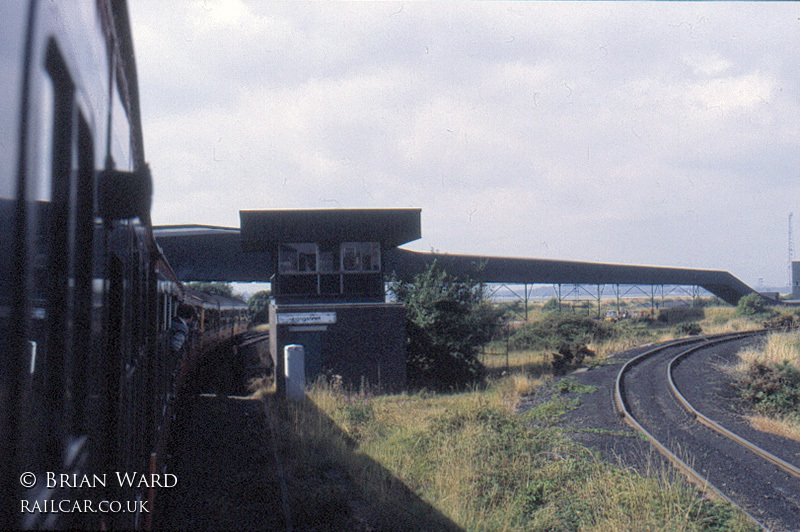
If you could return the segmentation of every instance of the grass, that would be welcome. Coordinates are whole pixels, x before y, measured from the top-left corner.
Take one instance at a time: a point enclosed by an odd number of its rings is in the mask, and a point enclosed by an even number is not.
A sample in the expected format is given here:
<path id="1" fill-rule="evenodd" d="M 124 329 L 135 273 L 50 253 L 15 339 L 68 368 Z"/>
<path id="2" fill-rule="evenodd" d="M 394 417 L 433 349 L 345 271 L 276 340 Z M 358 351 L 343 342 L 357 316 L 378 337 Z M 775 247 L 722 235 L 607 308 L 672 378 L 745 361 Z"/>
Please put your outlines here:
<path id="1" fill-rule="evenodd" d="M 680 531 L 742 531 L 755 529 L 744 516 L 726 505 L 702 499 L 694 488 L 678 476 L 661 470 L 636 471 L 603 461 L 586 448 L 568 438 L 559 426 L 560 416 L 579 405 L 579 395 L 593 390 L 569 379 L 553 381 L 550 351 L 539 349 L 505 352 L 505 341 L 493 345 L 494 353 L 479 357 L 487 369 L 487 384 L 459 394 L 412 393 L 379 396 L 343 389 L 341 385 L 321 380 L 309 389 L 306 400 L 289 406 L 278 428 L 287 473 L 293 521 L 298 529 L 318 530 L 609 531 L 675 530 Z M 588 345 L 596 354 L 589 364 L 612 363 L 611 355 L 638 345 L 676 338 L 675 324 L 641 320 L 624 320 L 613 325 L 620 333 Z M 733 308 L 709 307 L 699 322 L 705 334 L 756 329 L 760 323 L 735 316 Z M 516 412 L 522 397 L 534 393 L 543 385 L 552 385 L 553 395 L 521 415 Z M 542 319 L 545 314 L 531 309 L 529 319 Z M 256 389 L 268 383 L 254 383 L 255 393 L 269 396 Z"/>
<path id="2" fill-rule="evenodd" d="M 752 401 L 754 412 L 747 418 L 753 427 L 759 430 L 783 436 L 800 442 L 800 415 L 796 409 L 796 403 L 793 399 L 797 393 L 785 376 L 793 370 L 800 370 L 800 331 L 790 333 L 773 333 L 756 346 L 744 349 L 738 353 L 739 362 L 729 370 L 737 381 L 744 397 Z"/>
<path id="3" fill-rule="evenodd" d="M 740 372 L 746 372 L 746 370 L 756 364 L 771 365 L 776 365 L 788 362 L 800 368 L 800 333 L 795 332 L 787 334 L 780 333 L 776 333 L 768 335 L 763 343 L 755 347 L 742 350 L 738 354 L 740 361 L 735 369 Z"/>
<path id="4" fill-rule="evenodd" d="M 735 307 L 724 306 L 705 308 L 705 318 L 699 322 L 705 334 L 717 334 L 738 332 L 759 329 L 762 325 L 761 321 L 754 318 L 737 316 Z"/>
<path id="5" fill-rule="evenodd" d="M 322 380 L 310 388 L 306 401 L 289 406 L 287 421 L 279 431 L 284 437 L 283 451 L 293 455 L 288 467 L 292 493 L 307 493 L 291 504 L 304 509 L 295 516 L 296 525 L 328 515 L 327 522 L 347 526 L 337 519 L 352 507 L 353 489 L 311 487 L 327 471 L 338 470 L 355 484 L 358 497 L 371 503 L 371 529 L 388 530 L 536 531 L 753 530 L 744 518 L 727 507 L 701 500 L 695 491 L 681 479 L 663 474 L 640 473 L 604 462 L 586 448 L 567 438 L 555 422 L 571 401 L 558 392 L 533 415 L 550 422 L 533 426 L 515 412 L 521 395 L 549 380 L 546 376 L 510 375 L 492 380 L 486 387 L 459 394 L 422 393 L 379 396 L 349 392 Z M 591 391 L 566 382 L 564 393 Z"/>
<path id="6" fill-rule="evenodd" d="M 540 350 L 530 350 L 510 351 L 507 358 L 504 351 L 496 350 L 494 353 L 490 352 L 479 355 L 479 359 L 484 365 L 489 375 L 496 376 L 501 376 L 503 372 L 510 374 L 521 374 L 523 373 L 532 377 L 541 377 L 552 373 L 550 354 Z"/>
<path id="7" fill-rule="evenodd" d="M 760 431 L 770 433 L 800 442 L 800 423 L 797 416 L 769 416 L 757 414 L 748 416 L 746 418 L 753 428 Z"/>
<path id="8" fill-rule="evenodd" d="M 595 357 L 586 360 L 586 365 L 600 365 L 614 362 L 609 360 L 613 355 L 644 344 L 669 341 L 684 336 L 676 331 L 678 324 L 652 320 L 627 319 L 608 325 L 616 331 L 612 337 L 588 341 L 587 347 L 596 353 Z M 522 372 L 535 378 L 540 378 L 552 372 L 552 349 L 510 349 L 506 355 L 507 345 L 505 341 L 498 341 L 488 347 L 487 352 L 480 359 L 487 369 L 489 376 L 500 376 Z M 736 316 L 736 307 L 724 306 L 709 306 L 702 309 L 702 319 L 693 322 L 700 326 L 703 334 L 718 334 L 760 329 L 762 325 L 761 321 L 755 318 Z M 530 310 L 528 323 L 534 323 L 545 319 L 549 315 L 539 310 Z"/>

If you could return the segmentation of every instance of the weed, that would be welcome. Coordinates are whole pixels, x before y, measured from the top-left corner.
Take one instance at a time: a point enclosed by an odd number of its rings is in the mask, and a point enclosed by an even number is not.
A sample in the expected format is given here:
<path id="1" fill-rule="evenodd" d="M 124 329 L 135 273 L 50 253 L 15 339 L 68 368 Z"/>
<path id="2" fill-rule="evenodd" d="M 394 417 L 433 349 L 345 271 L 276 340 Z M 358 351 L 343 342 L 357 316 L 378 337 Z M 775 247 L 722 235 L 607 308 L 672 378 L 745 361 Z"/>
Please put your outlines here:
<path id="1" fill-rule="evenodd" d="M 742 397 L 751 404 L 757 416 L 750 416 L 751 423 L 755 428 L 794 439 L 800 439 L 800 360 L 800 332 L 791 333 L 772 333 L 756 347 L 745 349 L 739 352 L 739 364 L 729 370 L 736 380 Z"/>
<path id="2" fill-rule="evenodd" d="M 702 327 L 698 323 L 684 322 L 677 325 L 675 329 L 678 335 L 683 336 L 698 335 L 702 333 Z"/>
<path id="3" fill-rule="evenodd" d="M 770 416 L 759 414 L 748 416 L 746 418 L 753 428 L 760 431 L 770 433 L 800 442 L 800 413 L 793 413 L 784 415 Z"/>
<path id="4" fill-rule="evenodd" d="M 597 386 L 591 385 L 586 385 L 578 382 L 573 378 L 565 378 L 557 381 L 554 386 L 561 394 L 572 393 L 582 394 L 594 392 L 597 388 Z"/>
<path id="5" fill-rule="evenodd" d="M 703 308 L 695 307 L 679 307 L 675 308 L 667 308 L 659 310 L 658 316 L 657 318 L 659 322 L 666 324 L 671 324 L 688 323 L 701 320 L 705 317 L 705 312 Z"/>
<path id="6" fill-rule="evenodd" d="M 756 363 L 751 366 L 740 382 L 743 397 L 755 406 L 757 411 L 768 414 L 794 414 L 800 406 L 800 369 L 787 362 L 778 364 L 768 365 L 760 363 Z"/>
<path id="7" fill-rule="evenodd" d="M 590 318 L 577 316 L 550 314 L 540 321 L 527 324 L 517 331 L 509 340 L 510 347 L 514 349 L 556 349 L 563 345 L 578 345 L 613 338 L 616 334 L 615 329 L 610 325 Z"/>
<path id="8" fill-rule="evenodd" d="M 560 417 L 567 412 L 575 409 L 580 406 L 580 402 L 579 398 L 567 398 L 558 394 L 554 394 L 550 400 L 534 406 L 526 412 L 526 416 L 531 420 L 539 424 L 546 426 L 551 426 L 556 424 L 560 421 Z"/>
<path id="9" fill-rule="evenodd" d="M 553 369 L 556 374 L 563 374 L 570 370 L 580 367 L 586 358 L 593 358 L 596 354 L 584 344 L 573 345 L 567 344 L 562 344 L 559 348 L 557 353 L 553 353 L 553 359 L 552 363 Z"/>
<path id="10" fill-rule="evenodd" d="M 571 429 L 572 432 L 604 435 L 631 438 L 638 438 L 642 436 L 640 432 L 628 430 L 629 431 L 621 430 L 613 430 L 597 428 L 593 428 L 583 428 Z M 641 437 L 645 441 L 650 441 L 645 437 Z"/>

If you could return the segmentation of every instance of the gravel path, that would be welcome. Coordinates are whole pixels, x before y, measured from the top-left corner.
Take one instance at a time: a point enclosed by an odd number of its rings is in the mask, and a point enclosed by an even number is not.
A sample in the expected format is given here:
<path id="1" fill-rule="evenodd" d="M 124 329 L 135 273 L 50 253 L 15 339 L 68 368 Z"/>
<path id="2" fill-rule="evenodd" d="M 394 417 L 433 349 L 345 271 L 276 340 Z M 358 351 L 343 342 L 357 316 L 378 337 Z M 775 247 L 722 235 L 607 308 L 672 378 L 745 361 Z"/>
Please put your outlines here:
<path id="1" fill-rule="evenodd" d="M 352 448 L 355 457 L 344 454 L 340 457 L 315 452 L 314 442 L 301 440 L 279 413 L 282 409 L 270 398 L 256 400 L 229 394 L 243 393 L 245 381 L 254 376 L 249 367 L 257 364 L 258 354 L 234 350 L 227 346 L 201 364 L 185 397 L 190 398 L 178 411 L 171 455 L 168 459 L 168 472 L 177 475 L 178 487 L 161 490 L 155 504 L 154 530 L 245 530 L 331 532 L 371 532 L 379 530 L 413 531 L 420 530 L 451 532 L 461 530 L 387 472 L 383 478 L 398 499 L 385 507 L 369 500 L 368 490 L 348 475 L 348 464 L 357 463 L 376 470 L 383 467 Z M 335 423 L 320 412 L 319 422 L 335 427 Z"/>
<path id="2" fill-rule="evenodd" d="M 194 402 L 189 418 L 183 421 L 168 470 L 179 478 L 177 487 L 161 491 L 156 506 L 155 530 L 285 530 L 285 517 L 280 509 L 281 490 L 272 452 L 264 406 L 262 401 L 230 398 L 225 396 L 199 396 Z"/>
<path id="3" fill-rule="evenodd" d="M 581 406 L 565 413 L 561 418 L 560 425 L 566 429 L 570 437 L 597 451 L 607 460 L 625 466 L 631 466 L 643 471 L 653 467 L 658 467 L 663 463 L 659 455 L 652 450 L 648 442 L 635 431 L 624 423 L 613 408 L 614 383 L 619 370 L 626 361 L 643 352 L 650 347 L 641 347 L 616 354 L 603 365 L 580 370 L 564 377 L 583 385 L 594 386 L 596 390 L 586 393 L 561 393 L 567 399 L 578 399 Z M 554 393 L 558 393 L 553 385 L 541 389 L 534 395 L 523 400 L 519 410 L 524 411 L 536 404 L 550 399 Z"/>
<path id="4" fill-rule="evenodd" d="M 722 344 L 715 349 L 703 350 L 681 361 L 675 369 L 673 376 L 680 391 L 697 410 L 731 431 L 795 466 L 800 466 L 800 444 L 796 441 L 777 435 L 765 433 L 752 428 L 744 416 L 748 413 L 749 407 L 740 396 L 725 368 L 733 365 L 739 360 L 736 356 L 737 346 Z M 687 386 L 682 383 L 697 380 L 698 376 L 703 386 Z"/>

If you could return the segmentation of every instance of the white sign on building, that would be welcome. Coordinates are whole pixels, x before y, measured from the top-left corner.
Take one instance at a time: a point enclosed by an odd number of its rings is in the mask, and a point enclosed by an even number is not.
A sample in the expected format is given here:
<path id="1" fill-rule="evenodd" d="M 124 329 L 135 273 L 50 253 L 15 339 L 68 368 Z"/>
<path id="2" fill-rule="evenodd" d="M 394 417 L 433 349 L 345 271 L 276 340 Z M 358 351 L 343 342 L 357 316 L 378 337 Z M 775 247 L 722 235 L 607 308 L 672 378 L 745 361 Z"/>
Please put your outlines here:
<path id="1" fill-rule="evenodd" d="M 297 313 L 281 313 L 277 314 L 277 323 L 280 325 L 319 325 L 336 324 L 336 312 L 299 312 Z"/>

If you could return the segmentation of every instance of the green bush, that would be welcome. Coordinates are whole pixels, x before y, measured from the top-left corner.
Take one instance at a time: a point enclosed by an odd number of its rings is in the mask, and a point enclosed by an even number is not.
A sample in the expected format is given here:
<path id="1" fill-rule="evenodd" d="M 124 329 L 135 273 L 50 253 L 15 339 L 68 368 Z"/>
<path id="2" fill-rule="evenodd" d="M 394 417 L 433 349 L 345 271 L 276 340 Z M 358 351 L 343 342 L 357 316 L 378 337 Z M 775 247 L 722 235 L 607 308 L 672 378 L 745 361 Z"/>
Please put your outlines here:
<path id="1" fill-rule="evenodd" d="M 269 319 L 269 304 L 271 296 L 271 292 L 268 290 L 260 290 L 251 295 L 247 302 L 248 304 L 248 310 L 252 323 L 268 323 Z"/>
<path id="2" fill-rule="evenodd" d="M 551 312 L 558 311 L 560 307 L 559 301 L 556 297 L 552 297 L 543 304 L 542 310 L 546 312 Z"/>
<path id="3" fill-rule="evenodd" d="M 694 335 L 698 335 L 702 333 L 702 329 L 700 325 L 696 323 L 691 323 L 685 322 L 677 325 L 675 329 L 677 334 L 684 336 Z"/>
<path id="4" fill-rule="evenodd" d="M 565 316 L 552 314 L 540 321 L 531 323 L 520 328 L 509 340 L 509 347 L 515 350 L 538 349 L 561 349 L 564 345 L 573 349 L 586 344 L 615 337 L 617 332 L 612 325 L 590 318 L 571 315 Z"/>
<path id="5" fill-rule="evenodd" d="M 674 324 L 682 322 L 695 321 L 702 320 L 705 316 L 704 309 L 697 307 L 678 307 L 676 308 L 663 308 L 659 311 L 657 319 L 660 322 L 667 324 Z"/>
<path id="6" fill-rule="evenodd" d="M 584 344 L 574 346 L 567 344 L 563 344 L 559 347 L 558 352 L 553 353 L 552 365 L 556 375 L 563 374 L 573 369 L 580 367 L 586 358 L 595 356 L 595 353 Z"/>
<path id="7" fill-rule="evenodd" d="M 483 368 L 477 357 L 480 348 L 496 336 L 503 325 L 503 313 L 488 303 L 480 283 L 470 278 L 457 278 L 448 274 L 435 260 L 426 271 L 415 276 L 411 283 L 396 280 L 392 282 L 391 289 L 406 309 L 408 339 L 407 362 L 409 380 L 417 386 L 429 386 L 437 388 L 460 387 L 474 382 L 482 378 Z"/>
<path id="8" fill-rule="evenodd" d="M 800 369 L 788 362 L 784 362 L 780 364 L 766 365 L 758 362 L 752 366 L 740 383 L 742 389 L 743 397 L 754 405 L 757 410 L 765 414 L 796 414 L 800 408 Z"/>
<path id="9" fill-rule="evenodd" d="M 767 307 L 767 301 L 760 295 L 753 292 L 740 298 L 737 304 L 736 311 L 736 315 L 748 317 L 758 316 L 762 317 L 768 314 L 775 314 Z"/>

